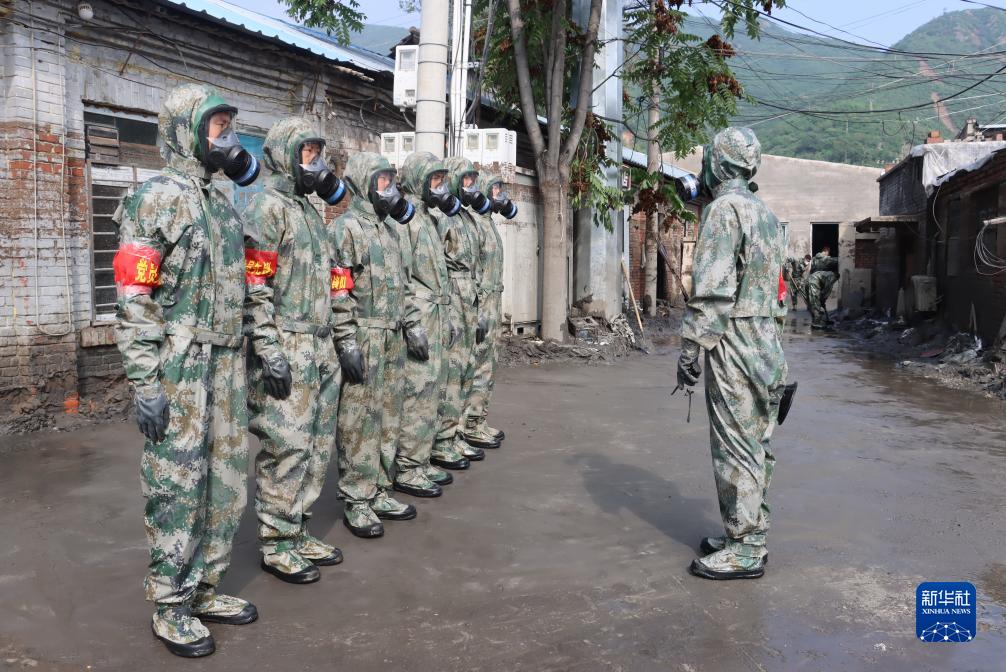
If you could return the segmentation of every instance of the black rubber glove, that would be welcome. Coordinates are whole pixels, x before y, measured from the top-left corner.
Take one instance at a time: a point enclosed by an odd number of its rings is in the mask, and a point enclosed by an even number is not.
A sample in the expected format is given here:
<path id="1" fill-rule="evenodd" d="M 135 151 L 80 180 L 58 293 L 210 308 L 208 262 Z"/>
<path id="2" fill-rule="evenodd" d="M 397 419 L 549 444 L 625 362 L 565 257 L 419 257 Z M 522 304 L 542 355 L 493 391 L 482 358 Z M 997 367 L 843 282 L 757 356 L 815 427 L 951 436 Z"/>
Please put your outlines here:
<path id="1" fill-rule="evenodd" d="M 699 359 L 700 349 L 699 345 L 693 341 L 686 339 L 682 339 L 682 350 L 678 360 L 677 373 L 678 386 L 687 387 L 694 386 L 698 381 L 702 370 L 698 360 Z"/>
<path id="2" fill-rule="evenodd" d="M 263 380 L 266 391 L 271 397 L 281 400 L 287 399 L 291 393 L 292 375 L 288 361 L 282 353 L 277 352 L 261 357 L 263 372 Z"/>
<path id="3" fill-rule="evenodd" d="M 425 329 L 421 326 L 416 326 L 405 330 L 405 336 L 408 355 L 413 359 L 419 361 L 429 361 L 429 352 L 428 337 Z"/>
<path id="4" fill-rule="evenodd" d="M 345 380 L 351 384 L 358 384 L 366 381 L 365 368 L 365 364 L 363 354 L 359 346 L 354 339 L 346 343 L 338 345 L 337 348 L 340 364 L 343 374 Z"/>
<path id="5" fill-rule="evenodd" d="M 478 318 L 476 333 L 476 344 L 480 344 L 484 342 L 489 330 L 488 318 L 481 313 Z"/>
<path id="6" fill-rule="evenodd" d="M 140 430 L 147 439 L 154 443 L 161 443 L 165 438 L 169 420 L 169 403 L 163 387 L 158 383 L 153 385 L 140 386 L 136 390 L 134 400 L 138 426 Z"/>

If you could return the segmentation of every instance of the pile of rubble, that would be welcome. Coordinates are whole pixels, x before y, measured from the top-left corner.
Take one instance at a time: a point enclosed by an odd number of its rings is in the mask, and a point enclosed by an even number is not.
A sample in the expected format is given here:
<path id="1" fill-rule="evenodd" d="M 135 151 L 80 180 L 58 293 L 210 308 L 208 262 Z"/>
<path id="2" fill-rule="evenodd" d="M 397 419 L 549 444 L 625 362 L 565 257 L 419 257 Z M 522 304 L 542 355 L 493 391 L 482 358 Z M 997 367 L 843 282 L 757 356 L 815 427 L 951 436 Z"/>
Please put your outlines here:
<path id="1" fill-rule="evenodd" d="M 1006 341 L 985 348 L 980 338 L 968 333 L 952 331 L 945 323 L 935 319 L 923 320 L 910 327 L 903 319 L 887 319 L 863 316 L 847 317 L 836 322 L 840 331 L 854 336 L 872 351 L 887 354 L 897 359 L 900 368 L 955 389 L 977 391 L 989 397 L 1006 399 Z"/>
<path id="2" fill-rule="evenodd" d="M 626 356 L 640 348 L 638 335 L 624 315 L 619 315 L 610 320 L 602 317 L 578 314 L 574 312 L 566 321 L 570 336 L 568 342 L 562 343 L 553 339 L 544 340 L 532 337 L 511 334 L 504 337 L 500 343 L 499 364 L 505 367 L 511 367 L 531 365 L 536 366 L 543 363 L 579 361 L 585 363 L 609 363 Z"/>

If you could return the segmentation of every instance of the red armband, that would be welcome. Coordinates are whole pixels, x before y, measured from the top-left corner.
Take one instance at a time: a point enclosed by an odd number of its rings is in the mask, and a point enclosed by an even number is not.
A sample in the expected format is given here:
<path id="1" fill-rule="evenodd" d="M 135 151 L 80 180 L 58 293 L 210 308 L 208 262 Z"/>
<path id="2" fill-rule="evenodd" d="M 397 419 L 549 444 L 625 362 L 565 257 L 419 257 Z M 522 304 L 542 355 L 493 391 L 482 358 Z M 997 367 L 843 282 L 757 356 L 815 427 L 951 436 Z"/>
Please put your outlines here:
<path id="1" fill-rule="evenodd" d="M 161 260 L 161 254 L 153 248 L 136 243 L 127 243 L 120 246 L 113 260 L 114 277 L 117 289 L 117 294 L 121 297 L 132 296 L 142 294 L 148 295 L 152 293 L 153 289 L 161 284 L 159 272 Z"/>
<path id="2" fill-rule="evenodd" d="M 788 290 L 783 273 L 784 272 L 780 271 L 778 284 L 777 299 L 780 303 L 780 304 L 784 304 L 787 298 L 788 294 Z"/>
<path id="3" fill-rule="evenodd" d="M 278 262 L 278 253 L 247 248 L 245 249 L 246 268 L 246 283 L 256 285 L 264 284 L 268 278 L 273 277 L 276 273 Z"/>
<path id="4" fill-rule="evenodd" d="M 351 268 L 336 266 L 331 268 L 331 296 L 334 298 L 345 296 L 354 288 L 354 283 Z"/>

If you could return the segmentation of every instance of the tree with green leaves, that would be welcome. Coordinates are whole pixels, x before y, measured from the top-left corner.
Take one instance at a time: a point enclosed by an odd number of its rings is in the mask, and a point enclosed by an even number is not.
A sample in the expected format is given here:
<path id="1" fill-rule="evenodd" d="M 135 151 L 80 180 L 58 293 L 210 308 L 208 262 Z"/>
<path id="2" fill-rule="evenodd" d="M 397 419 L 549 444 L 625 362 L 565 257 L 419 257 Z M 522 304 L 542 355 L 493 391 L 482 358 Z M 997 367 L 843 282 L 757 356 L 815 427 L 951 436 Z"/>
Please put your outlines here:
<path id="1" fill-rule="evenodd" d="M 483 22 L 492 10 L 506 13 L 487 37 L 483 27 L 481 37 L 492 42 L 489 61 L 484 64 L 484 86 L 499 105 L 520 112 L 534 152 L 542 209 L 544 271 L 543 276 L 542 336 L 563 339 L 567 308 L 566 261 L 568 253 L 566 206 L 591 207 L 605 214 L 623 205 L 623 195 L 604 181 L 602 175 L 612 162 L 605 154 L 605 143 L 621 141 L 611 126 L 622 127 L 623 120 L 602 119 L 590 111 L 594 69 L 583 64 L 595 64 L 602 0 L 590 0 L 586 22 L 574 22 L 571 0 L 506 0 L 505 8 L 494 0 L 481 0 Z M 620 75 L 626 87 L 635 87 L 639 97 L 625 96 L 626 117 L 640 114 L 657 104 L 661 113 L 651 136 L 662 149 L 682 156 L 709 137 L 710 131 L 726 125 L 743 93 L 726 62 L 733 54 L 729 45 L 718 36 L 705 41 L 681 30 L 685 0 L 627 0 L 625 11 L 625 43 L 629 56 Z M 653 215 L 689 217 L 673 186 L 657 171 L 637 171 L 632 199 L 637 209 Z M 740 22 L 752 36 L 758 33 L 758 10 L 767 11 L 784 5 L 784 0 L 723 0 L 721 28 L 729 39 Z"/>

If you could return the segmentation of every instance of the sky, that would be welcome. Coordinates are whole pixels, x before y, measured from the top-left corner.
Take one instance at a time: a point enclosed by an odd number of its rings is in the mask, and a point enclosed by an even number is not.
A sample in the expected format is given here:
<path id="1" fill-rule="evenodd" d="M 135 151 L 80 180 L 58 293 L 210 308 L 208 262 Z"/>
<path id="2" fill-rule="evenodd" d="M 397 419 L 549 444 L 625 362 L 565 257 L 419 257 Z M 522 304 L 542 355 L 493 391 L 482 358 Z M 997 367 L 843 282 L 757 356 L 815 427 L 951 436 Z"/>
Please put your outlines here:
<path id="1" fill-rule="evenodd" d="M 956 0 L 789 0 L 787 9 L 773 11 L 773 16 L 793 23 L 812 28 L 822 33 L 858 42 L 874 43 L 889 46 L 896 42 L 916 28 L 944 12 L 965 9 L 978 9 L 982 5 Z M 401 11 L 398 0 L 358 0 L 361 9 L 367 16 L 367 23 L 407 27 L 420 25 L 419 13 L 411 14 Z M 284 5 L 277 0 L 228 0 L 234 4 L 274 17 L 286 19 Z M 708 9 L 704 10 L 700 1 L 689 11 L 714 15 Z M 981 0 L 985 4 L 1006 7 L 1006 0 Z"/>

